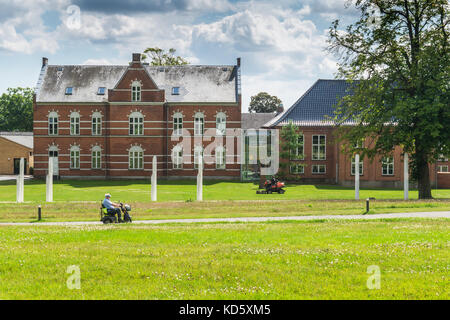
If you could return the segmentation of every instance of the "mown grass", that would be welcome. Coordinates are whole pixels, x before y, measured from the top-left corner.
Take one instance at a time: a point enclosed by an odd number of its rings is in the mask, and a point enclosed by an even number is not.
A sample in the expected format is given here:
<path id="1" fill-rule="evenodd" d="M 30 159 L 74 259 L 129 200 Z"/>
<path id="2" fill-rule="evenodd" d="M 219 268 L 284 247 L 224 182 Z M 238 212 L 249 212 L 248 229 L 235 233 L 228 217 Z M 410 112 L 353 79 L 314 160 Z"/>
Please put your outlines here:
<path id="1" fill-rule="evenodd" d="M 0 227 L 0 299 L 449 299 L 448 281 L 450 254 L 449 246 L 450 222 L 447 218 L 437 220 L 333 221 L 224 224 L 93 226 L 63 227 Z M 81 271 L 81 290 L 69 290 L 65 284 L 69 276 L 66 272 L 69 265 L 78 265 Z M 366 285 L 368 277 L 367 268 L 372 265 L 379 266 L 381 273 L 381 289 L 369 290 Z"/>
<path id="2" fill-rule="evenodd" d="M 217 201 L 195 202 L 160 202 L 156 203 L 142 202 L 131 202 L 133 219 L 137 220 L 150 219 L 171 219 L 204 218 L 247 217 L 288 216 L 311 215 L 338 215 L 361 214 L 365 213 L 365 201 L 335 200 L 324 201 L 320 200 L 274 200 L 270 201 Z M 100 201 L 95 202 L 73 202 L 69 203 L 59 202 L 42 204 L 42 221 L 94 221 L 99 220 L 99 213 Z M 393 201 L 379 200 L 371 202 L 370 214 L 402 212 L 450 211 L 450 200 L 410 201 Z M 31 203 L 17 204 L 13 203 L 3 203 L 0 212 L 0 222 L 34 222 L 37 218 L 37 203 Z"/>
<path id="3" fill-rule="evenodd" d="M 204 194 L 204 200 L 315 200 L 349 200 L 354 199 L 354 189 L 336 186 L 308 185 L 288 185 L 287 192 L 283 195 L 274 194 L 270 195 L 256 195 L 258 186 L 252 183 L 205 181 Z M 94 201 L 101 200 L 106 192 L 112 193 L 114 199 L 118 199 L 130 202 L 150 202 L 150 182 L 141 180 L 97 181 L 64 180 L 55 182 L 54 189 L 54 201 Z M 158 202 L 177 201 L 187 201 L 196 199 L 196 188 L 195 181 L 169 181 L 159 180 L 158 185 Z M 25 201 L 34 203 L 45 201 L 45 182 L 41 180 L 31 180 L 25 182 Z M 380 200 L 403 199 L 403 191 L 390 189 L 363 189 L 360 193 L 361 200 L 372 196 Z M 16 197 L 15 181 L 0 181 L 0 202 L 15 201 Z M 440 190 L 433 190 L 433 197 L 441 199 L 450 199 L 450 188 Z M 411 190 L 410 199 L 417 199 L 418 195 L 417 190 Z"/>

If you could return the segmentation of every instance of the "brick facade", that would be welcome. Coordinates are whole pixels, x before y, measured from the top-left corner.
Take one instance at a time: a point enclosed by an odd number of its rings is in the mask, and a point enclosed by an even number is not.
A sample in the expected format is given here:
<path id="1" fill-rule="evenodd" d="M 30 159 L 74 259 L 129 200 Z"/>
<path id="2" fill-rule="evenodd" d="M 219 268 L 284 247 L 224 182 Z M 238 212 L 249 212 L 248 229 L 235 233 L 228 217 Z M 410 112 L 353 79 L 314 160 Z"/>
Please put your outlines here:
<path id="1" fill-rule="evenodd" d="M 182 169 L 173 169 L 171 156 L 173 147 L 179 142 L 172 142 L 171 137 L 173 130 L 173 116 L 177 111 L 183 115 L 183 126 L 191 135 L 192 150 L 183 150 L 184 154 L 194 154 L 194 114 L 201 111 L 204 115 L 204 129 L 216 128 L 216 114 L 223 111 L 226 115 L 226 128 L 240 128 L 241 118 L 241 98 L 236 93 L 236 102 L 230 102 L 169 102 L 164 98 L 167 94 L 164 89 L 159 88 L 146 70 L 143 64 L 133 54 L 133 61 L 121 77 L 118 83 L 113 88 L 106 88 L 108 95 L 107 101 L 99 102 L 46 102 L 34 101 L 34 134 L 35 176 L 41 177 L 45 175 L 48 165 L 49 150 L 58 150 L 58 175 L 62 177 L 111 178 L 146 178 L 152 175 L 152 158 L 157 155 L 158 167 L 158 175 L 162 177 L 195 177 L 197 173 L 193 164 L 185 164 Z M 227 164 L 225 169 L 217 170 L 215 164 L 205 164 L 203 176 L 213 178 L 240 179 L 240 164 Z M 131 169 L 129 162 L 129 149 L 138 145 L 143 151 L 143 169 Z M 134 111 L 143 115 L 143 135 L 131 135 L 129 117 Z M 70 135 L 70 116 L 72 112 L 78 112 L 80 116 L 80 135 Z M 101 169 L 92 169 L 92 149 L 95 145 L 101 147 Z M 48 115 L 53 112 L 58 113 L 58 135 L 50 135 Z M 80 163 L 79 169 L 71 168 L 70 150 L 73 145 L 79 147 Z M 92 117 L 94 113 L 101 113 L 101 135 L 92 135 Z M 132 83 L 138 81 L 141 86 L 141 98 L 139 102 L 132 102 Z M 205 140 L 202 145 L 206 147 L 210 142 Z M 239 68 L 239 64 L 233 68 Z"/>

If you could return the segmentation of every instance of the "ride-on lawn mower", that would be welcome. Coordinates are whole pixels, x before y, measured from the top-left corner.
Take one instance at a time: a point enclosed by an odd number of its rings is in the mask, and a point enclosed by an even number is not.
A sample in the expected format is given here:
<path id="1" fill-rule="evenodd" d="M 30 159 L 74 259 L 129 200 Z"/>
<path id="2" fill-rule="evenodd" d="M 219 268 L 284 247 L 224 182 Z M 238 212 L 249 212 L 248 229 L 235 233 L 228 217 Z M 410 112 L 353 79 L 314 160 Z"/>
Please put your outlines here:
<path id="1" fill-rule="evenodd" d="M 285 192 L 284 187 L 285 189 L 285 184 L 284 182 L 280 182 L 278 179 L 274 178 L 271 180 L 266 180 L 264 184 L 264 189 L 262 190 L 257 190 L 257 194 L 270 194 L 275 193 L 284 194 Z"/>
<path id="2" fill-rule="evenodd" d="M 109 214 L 107 210 L 102 203 L 100 212 L 101 220 L 99 220 L 105 224 L 114 223 L 118 223 L 117 215 L 113 214 Z M 131 211 L 131 206 L 127 204 L 124 205 L 123 203 L 119 202 L 120 204 L 120 208 L 123 214 L 123 221 L 126 223 L 131 223 L 133 218 L 129 215 L 129 211 Z"/>

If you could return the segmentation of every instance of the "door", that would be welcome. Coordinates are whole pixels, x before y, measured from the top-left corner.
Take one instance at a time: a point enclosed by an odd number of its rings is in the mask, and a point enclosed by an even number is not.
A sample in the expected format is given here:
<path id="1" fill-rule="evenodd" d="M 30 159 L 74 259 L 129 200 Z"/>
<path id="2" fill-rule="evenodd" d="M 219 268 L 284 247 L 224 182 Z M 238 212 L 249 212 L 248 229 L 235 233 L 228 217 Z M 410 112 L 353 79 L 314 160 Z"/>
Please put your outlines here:
<path id="1" fill-rule="evenodd" d="M 20 172 L 20 158 L 14 158 L 14 175 L 18 175 Z M 26 176 L 27 172 L 27 159 L 24 159 L 24 173 Z"/>
<path id="2" fill-rule="evenodd" d="M 59 176 L 59 168 L 58 155 L 58 151 L 49 151 L 49 156 L 51 160 L 52 158 L 53 164 L 53 176 Z"/>

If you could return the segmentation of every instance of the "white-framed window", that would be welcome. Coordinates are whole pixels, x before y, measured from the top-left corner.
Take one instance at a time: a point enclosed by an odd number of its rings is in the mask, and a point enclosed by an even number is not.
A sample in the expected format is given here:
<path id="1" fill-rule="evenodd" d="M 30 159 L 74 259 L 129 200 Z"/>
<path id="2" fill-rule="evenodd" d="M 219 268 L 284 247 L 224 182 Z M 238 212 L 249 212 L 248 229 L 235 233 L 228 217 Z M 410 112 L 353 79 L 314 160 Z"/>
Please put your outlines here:
<path id="1" fill-rule="evenodd" d="M 92 169 L 101 169 L 101 147 L 99 146 L 94 146 L 91 151 L 91 165 Z"/>
<path id="2" fill-rule="evenodd" d="M 144 119 L 143 115 L 139 112 L 133 112 L 129 117 L 129 135 L 143 135 L 144 131 Z"/>
<path id="3" fill-rule="evenodd" d="M 225 135 L 226 131 L 226 114 L 222 112 L 219 112 L 216 116 L 216 135 Z"/>
<path id="4" fill-rule="evenodd" d="M 80 114 L 77 112 L 72 112 L 70 115 L 70 135 L 79 135 L 80 133 Z"/>
<path id="5" fill-rule="evenodd" d="M 292 159 L 304 160 L 304 135 L 299 135 L 298 140 L 298 144 L 297 148 L 290 153 Z"/>
<path id="6" fill-rule="evenodd" d="M 92 135 L 101 135 L 102 127 L 102 116 L 100 112 L 94 112 L 92 115 Z"/>
<path id="7" fill-rule="evenodd" d="M 312 174 L 325 174 L 326 172 L 326 165 L 312 165 Z"/>
<path id="8" fill-rule="evenodd" d="M 203 135 L 204 131 L 204 114 L 200 112 L 197 112 L 194 117 L 194 135 Z"/>
<path id="9" fill-rule="evenodd" d="M 132 93 L 131 96 L 132 102 L 140 102 L 141 100 L 141 83 L 138 81 L 134 81 L 132 84 L 131 88 Z"/>
<path id="10" fill-rule="evenodd" d="M 173 134 L 176 135 L 182 135 L 183 127 L 183 115 L 180 113 L 178 112 L 173 115 Z"/>
<path id="11" fill-rule="evenodd" d="M 439 165 L 438 168 L 438 172 L 443 173 L 445 173 L 449 172 L 448 165 Z"/>
<path id="12" fill-rule="evenodd" d="M 181 88 L 177 87 L 172 87 L 172 95 L 178 95 L 180 94 L 179 89 Z"/>
<path id="13" fill-rule="evenodd" d="M 70 168 L 73 169 L 80 169 L 80 150 L 79 146 L 72 146 L 70 149 Z"/>
<path id="14" fill-rule="evenodd" d="M 216 169 L 220 169 L 222 170 L 226 168 L 226 151 L 224 147 L 222 146 L 218 146 L 217 148 L 216 146 L 215 153 Z"/>
<path id="15" fill-rule="evenodd" d="M 355 149 L 359 149 L 364 148 L 364 145 L 365 139 L 361 139 L 360 141 L 356 141 L 353 145 L 353 146 Z"/>
<path id="16" fill-rule="evenodd" d="M 312 135 L 312 160 L 326 160 L 326 135 Z"/>
<path id="17" fill-rule="evenodd" d="M 173 169 L 182 169 L 183 167 L 183 150 L 181 146 L 178 145 L 174 147 L 172 151 L 172 159 Z"/>
<path id="18" fill-rule="evenodd" d="M 55 112 L 50 112 L 49 116 L 48 117 L 48 134 L 51 135 L 58 135 L 58 114 Z"/>
<path id="19" fill-rule="evenodd" d="M 194 169 L 198 169 L 199 167 L 199 160 L 201 157 L 203 166 L 204 166 L 203 161 L 203 148 L 200 146 L 196 146 L 194 149 Z"/>
<path id="20" fill-rule="evenodd" d="M 300 164 L 291 164 L 290 167 L 290 173 L 293 174 L 297 175 L 300 174 L 304 174 L 304 165 Z"/>
<path id="21" fill-rule="evenodd" d="M 134 170 L 142 170 L 143 168 L 143 149 L 138 146 L 134 146 L 130 148 L 129 153 L 129 169 Z"/>
<path id="22" fill-rule="evenodd" d="M 391 157 L 383 157 L 382 162 L 382 175 L 394 175 L 394 159 Z"/>
<path id="23" fill-rule="evenodd" d="M 356 171 L 356 162 L 355 157 L 352 157 L 351 162 L 351 175 L 355 175 Z M 359 165 L 359 175 L 362 176 L 363 174 L 363 170 L 364 168 L 363 163 L 363 162 L 360 158 Z"/>
<path id="24" fill-rule="evenodd" d="M 447 162 L 448 160 L 448 158 L 442 154 L 440 156 L 439 154 L 438 161 L 441 162 Z"/>

